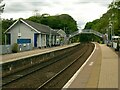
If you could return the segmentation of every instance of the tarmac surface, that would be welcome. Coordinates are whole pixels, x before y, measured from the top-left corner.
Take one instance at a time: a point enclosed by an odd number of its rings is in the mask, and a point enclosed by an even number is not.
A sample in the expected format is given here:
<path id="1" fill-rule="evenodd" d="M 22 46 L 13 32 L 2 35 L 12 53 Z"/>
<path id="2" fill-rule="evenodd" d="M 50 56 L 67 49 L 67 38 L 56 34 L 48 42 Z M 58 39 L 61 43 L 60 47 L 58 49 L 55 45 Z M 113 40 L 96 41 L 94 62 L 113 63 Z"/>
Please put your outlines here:
<path id="1" fill-rule="evenodd" d="M 24 58 L 29 57 L 36 55 L 42 54 L 54 51 L 58 50 L 63 49 L 74 46 L 78 44 L 81 44 L 79 43 L 72 43 L 74 44 L 60 46 L 48 48 L 38 49 L 33 50 L 29 51 L 20 52 L 18 53 L 14 53 L 10 54 L 0 55 L 0 64 L 8 62 L 10 62 Z"/>
<path id="2" fill-rule="evenodd" d="M 66 84 L 63 88 L 112 88 L 113 90 L 119 87 L 120 87 L 120 84 L 118 82 L 120 81 L 119 74 L 120 69 L 117 68 L 120 68 L 120 52 L 117 53 L 112 49 L 104 44 L 101 44 L 95 43 L 95 48 L 93 52 L 90 56 L 82 66 L 74 75 Z M 9 62 L 23 58 L 45 53 L 50 52 L 57 50 L 63 49 L 64 48 L 71 47 L 80 43 L 74 43 L 74 44 L 62 46 L 54 47 L 52 48 L 38 49 L 30 51 L 22 52 L 13 54 L 1 55 L 0 56 L 0 61 L 1 65 L 3 63 Z"/>
<path id="3" fill-rule="evenodd" d="M 74 75 L 66 84 L 63 88 L 105 88 L 109 89 L 114 90 L 118 89 L 118 59 L 119 59 L 117 54 L 116 54 L 114 50 L 112 50 L 109 46 L 108 48 L 105 44 L 101 44 L 95 43 L 96 44 L 95 48 L 93 52 L 86 62 L 85 63 Z"/>

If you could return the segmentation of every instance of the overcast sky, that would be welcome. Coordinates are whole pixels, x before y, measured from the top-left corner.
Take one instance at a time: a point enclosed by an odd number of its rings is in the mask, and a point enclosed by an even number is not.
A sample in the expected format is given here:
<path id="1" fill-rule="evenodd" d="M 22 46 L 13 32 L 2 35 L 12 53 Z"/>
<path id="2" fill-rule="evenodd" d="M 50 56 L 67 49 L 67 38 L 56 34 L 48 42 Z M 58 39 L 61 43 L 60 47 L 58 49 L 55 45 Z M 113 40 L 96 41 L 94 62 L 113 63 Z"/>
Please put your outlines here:
<path id="1" fill-rule="evenodd" d="M 95 20 L 96 19 L 101 17 L 102 15 L 102 14 L 106 13 L 107 9 L 108 11 L 108 5 L 114 0 L 5 0 L 2 2 L 6 4 L 4 13 L 2 14 L 2 18 L 12 18 L 16 19 L 21 18 L 27 18 L 33 15 L 34 15 L 34 10 L 38 10 L 38 11 L 40 14 L 47 13 L 51 15 L 62 14 L 68 14 L 72 16 L 77 22 L 78 26 L 83 28 L 86 22 Z"/>

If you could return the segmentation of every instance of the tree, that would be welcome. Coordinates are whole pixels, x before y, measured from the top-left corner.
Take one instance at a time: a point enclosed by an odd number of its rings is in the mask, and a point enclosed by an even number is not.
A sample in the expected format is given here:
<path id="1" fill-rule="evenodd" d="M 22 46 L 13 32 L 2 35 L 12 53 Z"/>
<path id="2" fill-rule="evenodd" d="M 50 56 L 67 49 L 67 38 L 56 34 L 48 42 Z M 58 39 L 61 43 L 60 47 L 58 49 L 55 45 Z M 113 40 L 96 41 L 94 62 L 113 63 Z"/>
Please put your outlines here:
<path id="1" fill-rule="evenodd" d="M 1 17 L 1 13 L 3 13 L 5 5 L 6 4 L 1 4 L 1 2 L 4 0 L 0 0 L 0 45 L 2 44 L 2 26 Z"/>
<path id="2" fill-rule="evenodd" d="M 85 29 L 91 29 L 95 30 L 104 34 L 104 33 L 108 33 L 109 27 L 109 23 L 111 18 L 111 21 L 113 29 L 115 35 L 119 35 L 120 37 L 120 23 L 119 25 L 120 21 L 120 10 L 116 7 L 120 7 L 120 1 L 118 2 L 113 3 L 113 2 L 109 5 L 109 9 L 106 13 L 102 15 L 103 16 L 99 18 L 101 19 L 97 19 L 91 22 L 87 22 L 85 26 Z"/>
<path id="3" fill-rule="evenodd" d="M 2 33 L 2 44 L 5 44 L 4 40 L 5 42 L 5 33 L 4 35 L 5 30 L 6 30 L 17 20 L 13 20 L 12 18 L 10 19 L 3 19 L 2 22 L 2 30 L 1 28 L 0 33 Z"/>
<path id="4" fill-rule="evenodd" d="M 64 30 L 67 34 L 69 34 L 79 29 L 77 29 L 77 24 L 75 20 L 69 15 L 67 14 L 63 14 L 59 15 L 51 16 L 48 14 L 43 14 L 40 16 L 36 16 L 38 17 L 34 16 L 28 18 L 28 20 L 30 20 L 34 22 L 40 23 L 46 25 L 47 25 L 54 29 L 60 29 Z"/>

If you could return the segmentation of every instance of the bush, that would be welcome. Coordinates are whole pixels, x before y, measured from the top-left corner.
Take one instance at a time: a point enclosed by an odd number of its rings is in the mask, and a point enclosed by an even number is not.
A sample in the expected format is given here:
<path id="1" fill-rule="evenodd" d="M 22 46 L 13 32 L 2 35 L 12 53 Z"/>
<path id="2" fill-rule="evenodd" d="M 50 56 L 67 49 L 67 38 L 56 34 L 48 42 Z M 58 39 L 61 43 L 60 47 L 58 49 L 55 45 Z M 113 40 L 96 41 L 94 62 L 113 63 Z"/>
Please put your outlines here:
<path id="1" fill-rule="evenodd" d="M 18 51 L 18 44 L 16 43 L 14 43 L 12 47 L 12 51 L 13 53 L 17 53 Z"/>

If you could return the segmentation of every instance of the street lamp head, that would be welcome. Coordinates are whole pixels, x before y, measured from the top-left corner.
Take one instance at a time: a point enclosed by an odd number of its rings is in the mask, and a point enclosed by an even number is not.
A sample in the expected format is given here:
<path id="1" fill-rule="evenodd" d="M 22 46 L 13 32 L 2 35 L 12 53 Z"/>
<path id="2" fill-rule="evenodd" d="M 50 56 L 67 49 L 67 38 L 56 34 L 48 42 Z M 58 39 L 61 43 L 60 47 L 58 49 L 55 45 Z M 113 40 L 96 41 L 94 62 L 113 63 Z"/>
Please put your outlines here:
<path id="1" fill-rule="evenodd" d="M 0 6 L 0 13 L 3 13 L 5 5 L 5 4 L 1 5 Z"/>

